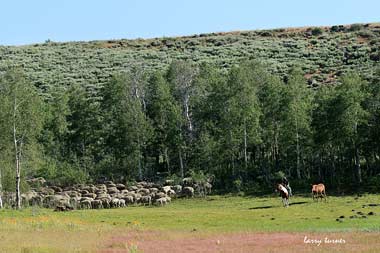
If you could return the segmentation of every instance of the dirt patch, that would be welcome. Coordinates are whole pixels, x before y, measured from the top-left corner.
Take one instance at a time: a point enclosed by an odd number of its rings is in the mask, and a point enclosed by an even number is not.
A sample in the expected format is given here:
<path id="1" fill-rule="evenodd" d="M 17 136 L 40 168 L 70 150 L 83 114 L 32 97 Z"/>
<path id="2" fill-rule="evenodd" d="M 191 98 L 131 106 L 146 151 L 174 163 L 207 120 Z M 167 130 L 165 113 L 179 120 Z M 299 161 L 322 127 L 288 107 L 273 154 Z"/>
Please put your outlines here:
<path id="1" fill-rule="evenodd" d="M 223 252 L 259 252 L 257 253 L 276 252 L 286 253 L 295 252 L 380 252 L 380 233 L 361 233 L 357 232 L 343 233 L 311 233 L 307 232 L 303 233 L 256 233 L 252 232 L 242 233 L 208 234 L 201 234 L 196 231 L 185 233 L 164 232 L 152 231 L 145 231 L 143 232 L 133 232 L 123 235 L 115 236 L 106 241 L 104 247 L 100 252 L 105 253 L 128 252 L 153 252 L 157 253 L 164 252 L 200 252 L 204 253 Z"/>

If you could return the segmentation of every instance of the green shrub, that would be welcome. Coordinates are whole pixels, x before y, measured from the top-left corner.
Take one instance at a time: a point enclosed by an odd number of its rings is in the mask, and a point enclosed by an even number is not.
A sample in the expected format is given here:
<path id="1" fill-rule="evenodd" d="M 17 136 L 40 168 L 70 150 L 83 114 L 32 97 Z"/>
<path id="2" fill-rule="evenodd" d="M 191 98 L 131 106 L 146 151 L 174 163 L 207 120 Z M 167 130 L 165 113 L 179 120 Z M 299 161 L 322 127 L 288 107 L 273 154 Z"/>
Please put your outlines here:
<path id="1" fill-rule="evenodd" d="M 365 27 L 361 24 L 352 24 L 349 29 L 349 31 L 358 31 L 363 29 Z"/>
<path id="2" fill-rule="evenodd" d="M 62 163 L 55 161 L 49 160 L 38 172 L 38 176 L 44 177 L 49 183 L 57 185 L 69 185 L 81 183 L 85 183 L 89 178 L 89 176 L 79 165 L 67 163 Z"/>
<path id="3" fill-rule="evenodd" d="M 323 30 L 321 28 L 317 27 L 316 27 L 311 30 L 311 34 L 314 36 L 318 36 L 322 34 L 323 32 Z"/>
<path id="4" fill-rule="evenodd" d="M 330 30 L 332 32 L 342 32 L 346 31 L 346 29 L 343 25 L 339 25 L 337 26 L 335 25 L 331 27 Z"/>
<path id="5" fill-rule="evenodd" d="M 236 192 L 240 192 L 242 188 L 242 181 L 241 179 L 237 179 L 233 181 L 233 185 L 234 189 Z"/>
<path id="6" fill-rule="evenodd" d="M 281 171 L 276 172 L 274 175 L 274 179 L 276 180 L 280 180 L 285 177 L 285 173 L 284 172 L 280 170 Z"/>

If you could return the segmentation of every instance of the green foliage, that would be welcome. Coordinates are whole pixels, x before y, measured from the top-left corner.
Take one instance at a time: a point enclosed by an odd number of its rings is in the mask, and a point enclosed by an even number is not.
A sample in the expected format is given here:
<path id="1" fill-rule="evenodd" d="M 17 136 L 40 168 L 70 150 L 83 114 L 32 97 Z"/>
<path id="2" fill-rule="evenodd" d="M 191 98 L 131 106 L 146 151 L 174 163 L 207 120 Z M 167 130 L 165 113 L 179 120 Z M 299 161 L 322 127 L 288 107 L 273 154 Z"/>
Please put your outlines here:
<path id="1" fill-rule="evenodd" d="M 103 89 L 103 99 L 100 106 L 103 118 L 102 127 L 102 136 L 104 140 L 104 151 L 114 157 L 113 164 L 108 164 L 113 173 L 117 175 L 134 176 L 138 175 L 141 180 L 143 176 L 143 154 L 151 137 L 152 129 L 145 113 L 145 87 L 146 78 L 137 71 L 119 76 L 115 76 Z"/>
<path id="2" fill-rule="evenodd" d="M 317 27 L 316 27 L 311 30 L 311 34 L 314 36 L 318 36 L 322 34 L 323 32 L 323 30 L 321 28 Z"/>
<path id="3" fill-rule="evenodd" d="M 48 182 L 54 185 L 67 186 L 71 186 L 69 185 L 84 183 L 89 181 L 89 175 L 81 168 L 79 164 L 75 164 L 71 163 L 63 162 L 60 163 L 52 159 L 51 160 L 47 160 L 35 175 L 44 177 Z"/>
<path id="4" fill-rule="evenodd" d="M 276 172 L 274 176 L 277 181 L 281 180 L 285 177 L 285 173 L 284 172 L 280 170 L 281 171 Z"/>
<path id="5" fill-rule="evenodd" d="M 205 174 L 203 170 L 196 171 L 194 170 L 190 170 L 189 173 L 189 175 L 195 183 L 200 184 L 202 185 L 206 183 L 210 177 L 210 175 L 206 174 Z"/>
<path id="6" fill-rule="evenodd" d="M 319 43 L 310 48 L 309 42 L 315 40 L 315 36 L 306 37 L 303 29 L 270 30 L 213 34 L 206 34 L 202 36 L 185 37 L 173 39 L 169 38 L 159 38 L 143 40 L 117 40 L 84 42 L 46 43 L 14 47 L 0 46 L 0 72 L 11 66 L 18 66 L 23 68 L 28 79 L 43 93 L 48 97 L 52 86 L 67 87 L 74 85 L 84 86 L 89 94 L 96 96 L 103 85 L 109 81 L 112 74 L 123 72 L 130 69 L 134 66 L 142 66 L 150 71 L 164 71 L 173 60 L 188 60 L 200 63 L 209 63 L 216 66 L 221 72 L 225 72 L 242 60 L 251 57 L 269 64 L 269 72 L 278 74 L 283 78 L 296 62 L 301 65 L 303 71 L 314 75 L 313 79 L 318 80 L 318 84 L 324 83 L 337 82 L 337 77 L 325 76 L 318 71 L 321 63 L 326 64 L 323 68 L 326 73 L 338 74 L 361 68 L 366 77 L 370 76 L 370 70 L 377 62 L 370 59 L 369 54 L 365 53 L 347 63 L 345 54 L 363 49 L 367 47 L 376 52 L 378 45 L 370 45 L 369 41 L 359 41 L 357 31 L 350 31 L 343 26 L 333 26 L 330 32 L 324 32 L 323 37 L 318 37 Z M 376 39 L 380 36 L 375 24 L 369 26 L 352 25 L 351 30 L 361 26 L 362 31 L 373 32 Z"/>
<path id="7" fill-rule="evenodd" d="M 138 179 L 154 180 L 172 177 L 177 181 L 190 174 L 202 183 L 210 175 L 215 175 L 213 185 L 219 189 L 249 190 L 253 192 L 269 192 L 277 172 L 282 171 L 297 185 L 302 186 L 314 182 L 322 182 L 339 187 L 362 182 L 367 183 L 379 173 L 379 96 L 379 75 L 375 70 L 378 48 L 377 38 L 378 33 L 374 25 L 363 26 L 359 32 L 349 31 L 343 25 L 326 30 L 319 28 L 216 34 L 205 34 L 201 36 L 147 40 L 76 43 L 51 43 L 20 47 L 0 47 L 0 71 L 7 70 L 13 61 L 25 65 L 26 76 L 4 74 L 1 82 L 0 145 L 2 180 L 5 189 L 11 189 L 13 159 L 11 130 L 9 125 L 12 91 L 15 87 L 21 87 L 19 97 L 25 97 L 29 102 L 24 104 L 17 119 L 27 135 L 24 157 L 26 162 L 24 177 L 40 175 L 55 183 L 60 184 L 108 179 L 123 182 Z M 33 119 L 24 122 L 21 118 Z M 250 56 L 256 60 L 245 60 Z"/>
<path id="8" fill-rule="evenodd" d="M 364 25 L 362 24 L 352 24 L 349 29 L 349 31 L 358 31 L 363 29 L 364 27 Z"/>
<path id="9" fill-rule="evenodd" d="M 172 180 L 174 185 L 181 185 L 182 183 L 182 178 L 176 174 L 173 174 L 169 176 L 165 179 L 168 180 Z"/>
<path id="10" fill-rule="evenodd" d="M 242 181 L 241 179 L 237 179 L 233 181 L 234 190 L 237 192 L 240 192 L 242 188 Z"/>
<path id="11" fill-rule="evenodd" d="M 166 171 L 170 174 L 172 174 L 173 166 L 178 166 L 178 162 L 176 162 L 179 150 L 182 144 L 181 128 L 182 124 L 181 111 L 179 106 L 175 101 L 168 82 L 164 78 L 161 74 L 156 73 L 151 76 L 148 83 L 147 102 L 147 116 L 151 123 L 154 130 L 151 142 L 150 141 L 149 149 L 150 155 L 156 158 L 156 162 L 154 164 L 154 172 L 161 172 Z"/>
<path id="12" fill-rule="evenodd" d="M 16 189 L 10 185 L 10 178 L 24 178 L 33 174 L 40 161 L 41 155 L 38 139 L 43 127 L 44 117 L 43 103 L 38 94 L 34 86 L 28 81 L 20 70 L 16 69 L 10 69 L 4 74 L 0 76 L 0 128 L 1 132 L 0 137 L 0 149 L 1 159 L 4 167 L 0 168 L 0 177 L 2 173 L 6 174 L 3 181 L 1 177 L 0 178 L 5 184 L 5 189 Z M 0 181 L 0 192 L 2 187 Z M 24 188 L 22 184 L 20 188 Z"/>

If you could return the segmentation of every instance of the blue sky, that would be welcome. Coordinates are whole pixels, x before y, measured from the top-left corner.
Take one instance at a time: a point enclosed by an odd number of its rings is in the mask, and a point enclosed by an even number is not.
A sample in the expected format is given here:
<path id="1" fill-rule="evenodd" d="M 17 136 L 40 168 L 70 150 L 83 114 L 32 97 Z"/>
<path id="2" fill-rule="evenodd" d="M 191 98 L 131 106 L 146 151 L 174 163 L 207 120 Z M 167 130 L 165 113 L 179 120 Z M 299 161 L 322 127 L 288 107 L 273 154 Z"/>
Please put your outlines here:
<path id="1" fill-rule="evenodd" d="M 200 33 L 239 30 L 247 30 L 316 25 L 326 25 L 373 22 L 380 22 L 380 0 L 362 0 L 358 1 L 346 0 L 207 0 L 74 0 L 0 0 L 1 13 L 0 18 L 0 45 L 18 45 L 42 42 L 48 39 L 55 41 L 103 40 L 125 38 L 150 38 L 155 37 L 189 35 Z"/>

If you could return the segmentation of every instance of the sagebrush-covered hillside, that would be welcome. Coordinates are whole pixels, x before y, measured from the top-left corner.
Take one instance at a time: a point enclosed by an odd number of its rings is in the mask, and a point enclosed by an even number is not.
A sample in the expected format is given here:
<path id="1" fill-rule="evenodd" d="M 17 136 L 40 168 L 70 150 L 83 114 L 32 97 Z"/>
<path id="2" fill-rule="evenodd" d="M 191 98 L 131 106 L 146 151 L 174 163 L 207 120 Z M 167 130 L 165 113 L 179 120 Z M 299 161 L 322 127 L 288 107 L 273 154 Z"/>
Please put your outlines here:
<path id="1" fill-rule="evenodd" d="M 183 37 L 147 39 L 57 43 L 48 40 L 44 43 L 22 46 L 0 46 L 0 72 L 10 66 L 20 66 L 35 85 L 43 91 L 48 91 L 52 85 L 65 86 L 76 84 L 84 85 L 89 92 L 96 92 L 97 88 L 103 85 L 113 73 L 127 70 L 133 66 L 138 65 L 150 70 L 163 69 L 173 60 L 190 60 L 200 63 L 205 62 L 215 64 L 223 71 L 243 59 L 250 58 L 259 59 L 268 64 L 271 71 L 283 75 L 292 67 L 296 65 L 301 66 L 311 85 L 318 85 L 322 83 L 334 83 L 341 74 L 353 69 L 369 76 L 373 66 L 378 64 L 380 59 L 380 23 L 357 24 L 341 26 L 298 28 L 203 34 Z"/>

